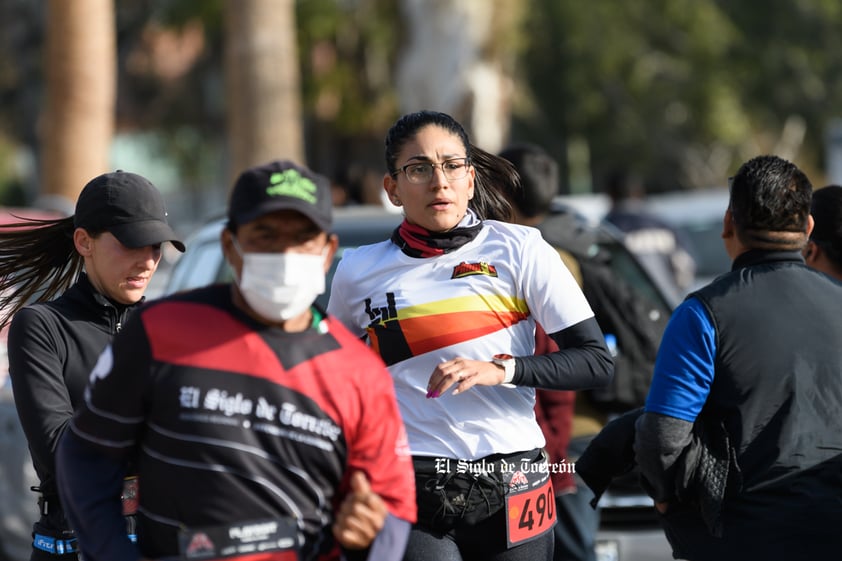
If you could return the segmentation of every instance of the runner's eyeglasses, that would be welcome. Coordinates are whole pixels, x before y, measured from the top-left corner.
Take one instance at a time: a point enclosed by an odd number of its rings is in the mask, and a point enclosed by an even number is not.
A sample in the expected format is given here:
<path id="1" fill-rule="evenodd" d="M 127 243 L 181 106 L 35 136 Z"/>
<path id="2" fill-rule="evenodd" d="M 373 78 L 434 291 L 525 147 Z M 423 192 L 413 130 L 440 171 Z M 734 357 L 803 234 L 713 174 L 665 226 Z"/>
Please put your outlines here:
<path id="1" fill-rule="evenodd" d="M 399 173 L 403 172 L 410 183 L 417 184 L 429 183 L 433 176 L 434 168 L 440 167 L 446 179 L 453 181 L 464 178 L 467 174 L 470 163 L 468 158 L 453 158 L 440 163 L 426 162 L 417 162 L 408 164 L 400 168 L 392 174 L 395 178 Z"/>

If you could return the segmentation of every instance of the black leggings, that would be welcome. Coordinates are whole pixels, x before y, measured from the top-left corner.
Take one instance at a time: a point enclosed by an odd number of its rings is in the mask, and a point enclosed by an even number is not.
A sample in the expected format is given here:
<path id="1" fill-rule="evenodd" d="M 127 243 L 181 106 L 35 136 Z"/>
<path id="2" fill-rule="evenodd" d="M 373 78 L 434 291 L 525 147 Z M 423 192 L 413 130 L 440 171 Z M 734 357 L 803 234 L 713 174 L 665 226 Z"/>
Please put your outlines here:
<path id="1" fill-rule="evenodd" d="M 554 536 L 553 532 L 548 532 L 537 538 L 509 549 L 506 542 L 506 509 L 504 508 L 489 518 L 473 526 L 462 526 L 443 534 L 415 525 L 411 532 L 403 561 L 551 561 L 553 557 Z"/>

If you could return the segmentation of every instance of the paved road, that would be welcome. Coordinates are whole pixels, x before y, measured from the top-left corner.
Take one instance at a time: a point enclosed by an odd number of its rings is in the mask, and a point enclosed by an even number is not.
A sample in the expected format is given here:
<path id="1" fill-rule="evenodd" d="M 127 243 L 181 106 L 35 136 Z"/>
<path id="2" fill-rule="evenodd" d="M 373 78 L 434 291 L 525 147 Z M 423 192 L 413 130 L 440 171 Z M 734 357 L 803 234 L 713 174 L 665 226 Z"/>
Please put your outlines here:
<path id="1" fill-rule="evenodd" d="M 37 483 L 37 478 L 33 469 L 25 439 L 18 420 L 9 388 L 5 387 L 0 390 L 0 551 L 0 560 L 20 560 L 29 559 L 32 525 L 37 516 L 36 495 L 28 489 Z"/>

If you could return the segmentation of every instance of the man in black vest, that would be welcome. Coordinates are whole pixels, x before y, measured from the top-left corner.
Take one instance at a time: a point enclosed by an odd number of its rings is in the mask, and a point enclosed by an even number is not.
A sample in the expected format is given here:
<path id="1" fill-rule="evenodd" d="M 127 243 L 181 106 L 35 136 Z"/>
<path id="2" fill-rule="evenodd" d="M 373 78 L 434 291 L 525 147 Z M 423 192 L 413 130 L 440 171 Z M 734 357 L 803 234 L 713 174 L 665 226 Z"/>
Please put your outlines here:
<path id="1" fill-rule="evenodd" d="M 729 207 L 725 212 L 722 238 L 733 263 L 732 270 L 691 295 L 675 310 L 662 340 L 644 413 L 637 423 L 635 449 L 645 488 L 654 499 L 675 557 L 692 561 L 752 559 L 775 560 L 837 558 L 842 550 L 842 331 L 842 284 L 806 266 L 800 252 L 814 227 L 810 209 L 812 187 L 807 177 L 793 164 L 775 156 L 759 156 L 743 164 L 732 179 Z"/>

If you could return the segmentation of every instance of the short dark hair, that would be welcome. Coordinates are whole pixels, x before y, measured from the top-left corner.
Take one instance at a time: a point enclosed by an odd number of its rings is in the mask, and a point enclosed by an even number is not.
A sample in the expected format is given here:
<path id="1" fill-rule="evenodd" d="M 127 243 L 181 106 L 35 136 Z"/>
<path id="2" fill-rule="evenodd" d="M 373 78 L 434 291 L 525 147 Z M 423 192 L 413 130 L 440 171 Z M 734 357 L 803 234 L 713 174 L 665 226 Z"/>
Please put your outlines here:
<path id="1" fill-rule="evenodd" d="M 806 175 L 792 163 L 777 156 L 766 155 L 756 157 L 744 163 L 730 181 L 730 197 L 729 206 L 740 241 L 750 247 L 766 247 L 782 249 L 796 249 L 802 247 L 806 241 L 806 233 L 812 193 L 812 186 Z"/>
<path id="2" fill-rule="evenodd" d="M 528 218 L 532 218 L 548 212 L 554 197 L 559 193 L 559 167 L 557 161 L 539 146 L 528 143 L 511 144 L 498 155 L 511 162 L 517 170 L 521 181 L 521 189 L 512 194 L 512 201 L 522 215 Z"/>
<path id="3" fill-rule="evenodd" d="M 836 185 L 829 185 L 813 192 L 811 206 L 811 212 L 815 223 L 810 239 L 822 247 L 829 259 L 842 268 L 842 186 Z"/>
<path id="4" fill-rule="evenodd" d="M 640 176 L 633 171 L 623 168 L 616 168 L 609 171 L 605 179 L 604 186 L 605 193 L 609 196 L 612 202 L 616 202 L 631 199 L 643 198 L 645 195 L 645 186 Z"/>

